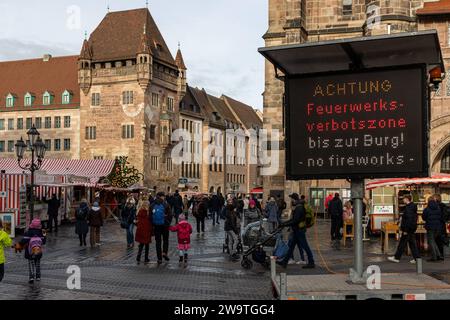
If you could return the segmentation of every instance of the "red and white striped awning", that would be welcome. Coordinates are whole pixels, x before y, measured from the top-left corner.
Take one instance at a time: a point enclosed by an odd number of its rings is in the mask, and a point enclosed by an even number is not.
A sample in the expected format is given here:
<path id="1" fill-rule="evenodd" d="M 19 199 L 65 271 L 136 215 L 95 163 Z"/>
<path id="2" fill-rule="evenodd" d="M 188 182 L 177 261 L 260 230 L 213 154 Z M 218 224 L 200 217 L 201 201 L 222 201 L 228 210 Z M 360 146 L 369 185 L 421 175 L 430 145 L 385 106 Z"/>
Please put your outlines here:
<path id="1" fill-rule="evenodd" d="M 108 176 L 112 171 L 114 164 L 114 160 L 84 160 L 62 159 L 44 159 L 43 163 L 40 169 L 41 171 L 45 171 L 47 175 L 56 175 L 84 177 L 89 178 L 91 183 L 94 184 L 102 177 Z M 7 174 L 23 174 L 24 170 L 19 167 L 16 159 L 4 158 L 0 158 L 0 170 L 5 170 Z M 24 165 L 30 162 L 30 159 L 25 159 L 20 163 Z"/>
<path id="2" fill-rule="evenodd" d="M 379 187 L 396 186 L 418 185 L 421 184 L 446 184 L 450 183 L 450 174 L 434 174 L 430 177 L 418 178 L 396 178 L 376 180 L 370 182 L 366 184 L 366 189 L 369 190 L 374 189 Z"/>

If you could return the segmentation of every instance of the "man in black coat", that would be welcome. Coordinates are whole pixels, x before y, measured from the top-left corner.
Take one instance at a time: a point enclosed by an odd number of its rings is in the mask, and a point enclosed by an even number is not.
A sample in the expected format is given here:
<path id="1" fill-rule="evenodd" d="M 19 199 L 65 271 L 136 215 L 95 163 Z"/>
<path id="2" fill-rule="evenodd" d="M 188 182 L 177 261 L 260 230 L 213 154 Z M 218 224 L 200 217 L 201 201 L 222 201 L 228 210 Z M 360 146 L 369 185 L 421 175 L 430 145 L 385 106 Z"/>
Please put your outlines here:
<path id="1" fill-rule="evenodd" d="M 334 198 L 329 202 L 328 207 L 328 211 L 331 217 L 331 239 L 333 247 L 338 250 L 340 246 L 340 241 L 342 237 L 340 230 L 343 226 L 343 205 L 339 195 L 339 193 L 335 193 Z"/>
<path id="2" fill-rule="evenodd" d="M 411 251 L 414 259 L 409 262 L 415 264 L 418 258 L 420 258 L 419 251 L 417 247 L 416 238 L 415 233 L 417 229 L 417 206 L 412 201 L 411 195 L 405 195 L 403 200 L 405 204 L 405 210 L 401 218 L 400 231 L 401 229 L 401 236 L 400 240 L 395 256 L 387 258 L 388 260 L 393 262 L 398 263 L 408 244 Z"/>
<path id="3" fill-rule="evenodd" d="M 422 216 L 425 223 L 425 228 L 427 231 L 427 237 L 428 245 L 430 249 L 432 257 L 426 261 L 433 262 L 444 260 L 443 251 L 444 253 L 443 242 L 443 237 L 442 233 L 444 228 L 444 220 L 442 212 L 437 201 L 430 199 L 427 207 L 424 211 Z"/>
<path id="4" fill-rule="evenodd" d="M 179 195 L 179 190 L 176 190 L 175 193 L 172 198 L 172 208 L 175 215 L 176 223 L 177 225 L 178 223 L 179 216 L 182 212 L 183 214 L 183 200 L 180 194 Z"/>
<path id="5" fill-rule="evenodd" d="M 281 226 L 286 227 L 290 227 L 292 231 L 291 235 L 294 241 L 289 242 L 289 249 L 287 254 L 281 262 L 276 262 L 284 268 L 285 268 L 293 254 L 296 245 L 301 248 L 305 251 L 308 257 L 308 264 L 302 267 L 306 269 L 314 268 L 315 264 L 313 254 L 310 248 L 306 238 L 306 227 L 301 227 L 298 225 L 306 220 L 306 215 L 305 202 L 301 200 L 297 193 L 294 193 L 289 196 L 292 200 L 292 206 L 293 210 L 292 215 L 292 219 L 286 222 L 281 224 Z"/>
<path id="6" fill-rule="evenodd" d="M 44 200 L 48 205 L 48 211 L 47 209 L 48 219 L 48 232 L 52 232 L 53 228 L 53 224 L 55 224 L 55 232 L 59 231 L 58 230 L 58 216 L 60 204 L 60 200 L 57 199 L 56 194 L 53 194 L 51 199 L 49 200 Z"/>
<path id="7" fill-rule="evenodd" d="M 211 213 L 213 222 L 213 227 L 216 223 L 219 224 L 219 214 L 221 209 L 223 205 L 222 201 L 219 196 L 220 195 L 214 194 L 213 194 L 209 202 L 209 209 Z"/>

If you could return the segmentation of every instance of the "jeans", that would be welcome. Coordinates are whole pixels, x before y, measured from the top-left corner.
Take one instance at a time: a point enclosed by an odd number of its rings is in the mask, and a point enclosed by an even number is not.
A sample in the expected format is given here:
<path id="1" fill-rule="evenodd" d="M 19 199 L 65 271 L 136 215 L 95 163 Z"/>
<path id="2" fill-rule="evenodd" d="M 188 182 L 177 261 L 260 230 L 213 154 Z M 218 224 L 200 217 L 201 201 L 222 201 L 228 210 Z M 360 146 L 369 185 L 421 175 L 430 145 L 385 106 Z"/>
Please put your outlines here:
<path id="1" fill-rule="evenodd" d="M 205 232 L 205 219 L 204 217 L 200 218 L 197 217 L 196 219 L 197 223 L 197 233 L 204 232 Z"/>
<path id="2" fill-rule="evenodd" d="M 443 252 L 443 246 L 441 230 L 427 230 L 427 236 L 428 244 L 430 248 L 433 261 L 439 258 L 444 258 L 444 256 L 440 253 Z"/>
<path id="3" fill-rule="evenodd" d="M 100 243 L 100 227 L 98 226 L 91 226 L 90 229 L 90 243 L 91 247 L 94 247 L 95 245 Z"/>
<path id="4" fill-rule="evenodd" d="M 341 240 L 342 238 L 342 234 L 341 236 L 340 229 L 342 228 L 343 224 L 343 218 L 338 216 L 331 216 L 331 239 L 332 241 L 337 240 Z"/>
<path id="5" fill-rule="evenodd" d="M 41 278 L 40 259 L 40 258 L 36 259 L 30 259 L 28 260 L 29 272 L 29 277 L 30 281 L 32 279 Z"/>
<path id="6" fill-rule="evenodd" d="M 0 264 L 0 283 L 3 279 L 4 275 L 4 264 Z"/>
<path id="7" fill-rule="evenodd" d="M 55 227 L 55 232 L 57 232 L 58 228 L 58 216 L 56 215 L 49 215 L 48 218 L 48 226 L 49 232 L 52 232 L 53 228 L 53 223 Z"/>
<path id="8" fill-rule="evenodd" d="M 395 254 L 395 259 L 400 260 L 400 259 L 402 255 L 405 251 L 407 245 L 409 244 L 409 247 L 412 253 L 413 258 L 416 259 L 420 258 L 419 251 L 417 247 L 416 238 L 415 233 L 406 233 L 408 234 L 403 233 L 400 239 L 400 241 L 397 250 Z"/>
<path id="9" fill-rule="evenodd" d="M 211 215 L 213 222 L 213 227 L 216 223 L 219 224 L 219 217 L 220 219 L 219 211 L 211 211 Z"/>
<path id="10" fill-rule="evenodd" d="M 307 241 L 306 236 L 306 231 L 304 230 L 294 230 L 293 233 L 293 241 L 290 243 L 288 252 L 285 258 L 282 263 L 287 264 L 292 256 L 296 245 L 301 248 L 304 249 L 308 257 L 308 263 L 309 265 L 313 265 L 315 264 L 312 252 Z"/>
<path id="11" fill-rule="evenodd" d="M 128 245 L 132 245 L 134 242 L 134 225 L 135 224 L 131 223 L 126 230 L 127 243 Z"/>
<path id="12" fill-rule="evenodd" d="M 141 258 L 142 252 L 145 246 L 145 253 L 144 258 L 146 263 L 147 262 L 149 261 L 149 244 L 144 244 L 140 243 L 138 247 L 138 251 L 137 260 L 139 263 L 141 260 Z"/>
<path id="13" fill-rule="evenodd" d="M 160 262 L 162 259 L 162 255 L 163 253 L 166 257 L 168 252 L 169 238 L 169 229 L 168 227 L 163 225 L 164 226 L 154 226 L 155 237 L 157 256 L 157 258 Z"/>
<path id="14" fill-rule="evenodd" d="M 288 247 L 294 246 L 294 248 L 297 244 L 294 238 L 294 233 L 292 232 L 289 237 L 288 243 Z M 304 252 L 303 248 L 300 246 L 298 246 L 300 257 L 302 261 L 305 261 Z M 294 251 L 293 249 L 290 259 L 294 259 Z"/>
<path id="15" fill-rule="evenodd" d="M 228 248 L 230 255 L 232 255 L 236 253 L 237 245 L 238 241 L 238 237 L 236 233 L 235 232 L 231 230 L 232 231 L 227 231 L 228 243 Z"/>

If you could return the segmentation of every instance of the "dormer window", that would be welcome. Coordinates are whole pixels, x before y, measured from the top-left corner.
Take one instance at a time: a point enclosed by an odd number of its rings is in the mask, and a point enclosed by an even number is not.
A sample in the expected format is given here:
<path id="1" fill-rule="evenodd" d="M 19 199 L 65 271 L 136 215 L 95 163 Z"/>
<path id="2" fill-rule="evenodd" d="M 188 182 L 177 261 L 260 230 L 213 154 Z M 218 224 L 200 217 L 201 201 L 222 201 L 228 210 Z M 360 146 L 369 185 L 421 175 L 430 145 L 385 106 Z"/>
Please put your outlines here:
<path id="1" fill-rule="evenodd" d="M 32 106 L 32 105 L 34 102 L 35 98 L 35 94 L 28 92 L 27 92 L 24 97 L 24 106 Z"/>
<path id="2" fill-rule="evenodd" d="M 52 104 L 54 99 L 54 95 L 51 92 L 47 91 L 43 94 L 43 105 L 48 105 Z"/>
<path id="3" fill-rule="evenodd" d="M 15 104 L 16 96 L 14 94 L 10 93 L 9 93 L 6 98 L 6 107 L 13 107 Z"/>
<path id="4" fill-rule="evenodd" d="M 62 95 L 62 104 L 70 104 L 72 99 L 73 94 L 70 91 L 66 90 L 65 90 Z"/>

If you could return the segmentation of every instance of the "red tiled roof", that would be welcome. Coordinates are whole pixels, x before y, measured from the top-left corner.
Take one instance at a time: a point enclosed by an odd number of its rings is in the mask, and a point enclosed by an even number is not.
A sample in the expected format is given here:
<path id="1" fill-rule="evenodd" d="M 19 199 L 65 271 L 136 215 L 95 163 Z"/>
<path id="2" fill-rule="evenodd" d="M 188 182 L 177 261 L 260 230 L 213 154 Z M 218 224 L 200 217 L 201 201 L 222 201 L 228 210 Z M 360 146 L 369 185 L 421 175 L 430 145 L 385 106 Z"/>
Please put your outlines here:
<path id="1" fill-rule="evenodd" d="M 26 60 L 14 61 L 0 62 L 0 73 L 1 77 L 0 86 L 0 111 L 4 111 L 11 108 L 6 108 L 6 97 L 9 93 L 13 93 L 17 95 L 16 103 L 14 108 L 24 106 L 24 97 L 27 92 L 34 93 L 35 97 L 32 107 L 24 107 L 29 108 L 42 106 L 42 96 L 47 91 L 54 93 L 54 102 L 46 108 L 53 107 L 57 108 L 62 107 L 79 106 L 80 102 L 80 92 L 78 83 L 77 62 L 78 56 L 65 56 L 63 57 L 53 57 L 48 61 L 44 62 L 42 58 Z M 72 103 L 68 105 L 62 103 L 62 93 L 66 90 L 73 92 Z"/>
<path id="2" fill-rule="evenodd" d="M 252 107 L 245 104 L 239 101 L 233 99 L 227 96 L 223 95 L 222 98 L 235 113 L 242 122 L 246 129 L 249 129 L 255 126 L 262 128 L 263 123 L 260 118 Z"/>
<path id="3" fill-rule="evenodd" d="M 432 2 L 428 2 L 424 3 L 424 7 L 416 11 L 416 14 L 420 16 L 421 15 L 433 15 L 446 14 L 450 14 L 450 0 L 439 0 L 441 1 Z"/>
<path id="4" fill-rule="evenodd" d="M 202 90 L 198 88 L 189 87 L 190 90 L 195 99 L 199 104 L 199 105 L 202 110 L 202 111 L 206 116 L 209 121 L 210 124 L 214 124 L 217 126 L 223 126 L 225 125 L 222 120 L 216 121 L 214 118 L 213 113 L 218 111 L 210 102 L 208 98 L 208 95 L 205 90 Z"/>
<path id="5" fill-rule="evenodd" d="M 214 96 L 208 94 L 208 97 L 222 118 L 223 118 L 228 121 L 230 121 L 234 123 L 238 123 L 238 121 L 235 117 L 233 113 L 229 109 L 223 100 Z"/>
<path id="6" fill-rule="evenodd" d="M 141 37 L 145 27 L 148 45 L 153 53 L 155 59 L 175 66 L 175 62 L 159 30 L 148 9 L 136 9 L 134 10 L 112 12 L 108 13 L 91 35 L 89 39 L 89 44 L 92 51 L 93 61 L 108 61 L 130 59 L 135 58 L 141 47 Z"/>

